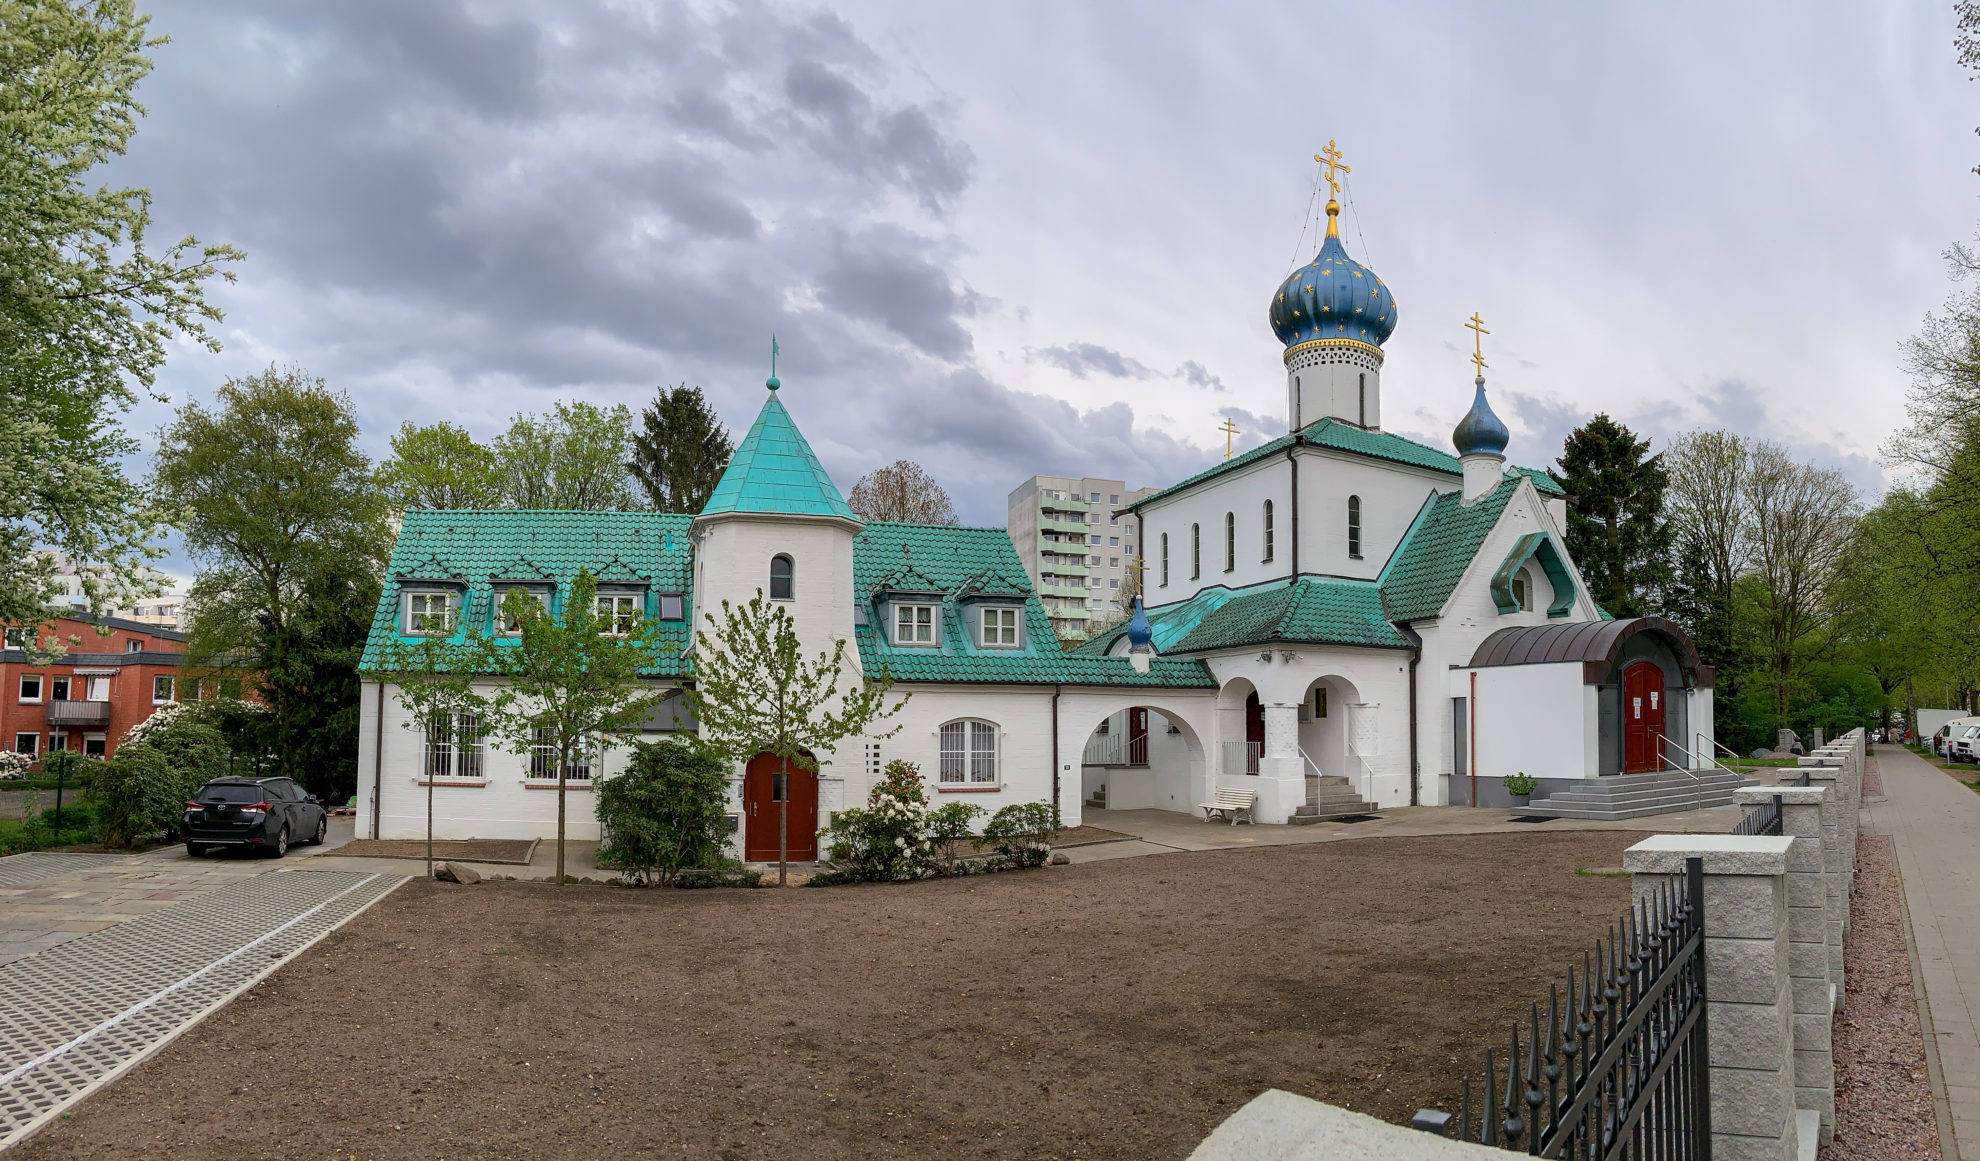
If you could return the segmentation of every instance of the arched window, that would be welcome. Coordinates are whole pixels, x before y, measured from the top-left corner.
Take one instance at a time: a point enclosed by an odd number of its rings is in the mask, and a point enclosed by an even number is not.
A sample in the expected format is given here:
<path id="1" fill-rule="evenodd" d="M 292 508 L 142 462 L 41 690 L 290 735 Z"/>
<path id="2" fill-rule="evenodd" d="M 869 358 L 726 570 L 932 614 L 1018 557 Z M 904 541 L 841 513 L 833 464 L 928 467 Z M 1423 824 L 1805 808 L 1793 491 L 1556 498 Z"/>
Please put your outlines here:
<path id="1" fill-rule="evenodd" d="M 1262 507 L 1263 562 L 1270 563 L 1274 558 L 1274 545 L 1273 504 L 1271 500 L 1265 500 Z"/>
<path id="2" fill-rule="evenodd" d="M 1160 583 L 1163 588 L 1169 584 L 1169 535 L 1165 532 L 1160 535 L 1160 551 L 1159 555 Z"/>
<path id="3" fill-rule="evenodd" d="M 1200 525 L 1193 523 L 1191 527 L 1191 579 L 1200 579 Z"/>
<path id="4" fill-rule="evenodd" d="M 1226 545 L 1224 572 L 1235 571 L 1235 526 L 1234 513 L 1227 512 L 1224 520 Z"/>
<path id="5" fill-rule="evenodd" d="M 1360 559 L 1362 555 L 1361 546 L 1361 502 L 1359 496 L 1349 496 L 1348 501 L 1347 528 L 1348 542 L 1348 552 L 1351 558 Z"/>
<path id="6" fill-rule="evenodd" d="M 972 786 L 995 785 L 998 781 L 998 731 L 994 724 L 985 721 L 965 719 L 943 724 L 939 729 L 938 786 Z"/>
<path id="7" fill-rule="evenodd" d="M 778 554 L 772 557 L 770 569 L 770 598 L 776 600 L 794 600 L 794 567 L 792 558 L 784 554 Z"/>
<path id="8" fill-rule="evenodd" d="M 1522 572 L 1513 577 L 1511 583 L 1511 593 L 1518 611 L 1525 611 L 1530 607 L 1528 603 L 1528 591 L 1526 575 Z"/>

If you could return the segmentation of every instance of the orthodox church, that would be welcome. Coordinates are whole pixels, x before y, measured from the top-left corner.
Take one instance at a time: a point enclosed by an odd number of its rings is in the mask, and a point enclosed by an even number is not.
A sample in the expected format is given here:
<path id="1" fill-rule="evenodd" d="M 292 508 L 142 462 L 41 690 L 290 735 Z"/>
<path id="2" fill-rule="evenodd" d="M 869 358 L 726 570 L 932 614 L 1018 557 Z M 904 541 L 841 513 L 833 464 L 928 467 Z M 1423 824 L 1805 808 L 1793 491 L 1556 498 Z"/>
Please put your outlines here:
<path id="1" fill-rule="evenodd" d="M 1343 248 L 1332 196 L 1321 249 L 1273 292 L 1268 321 L 1284 348 L 1289 433 L 1133 503 L 1144 550 L 1143 596 L 1129 622 L 1063 651 L 1005 529 L 862 522 L 847 506 L 787 410 L 778 378 L 701 512 L 412 511 L 406 514 L 367 643 L 357 833 L 388 838 L 424 834 L 429 790 L 440 837 L 539 837 L 555 833 L 556 779 L 548 754 L 493 750 L 474 719 L 418 730 L 381 665 L 386 642 L 499 630 L 496 611 L 509 588 L 531 591 L 555 614 L 580 567 L 599 577 L 599 601 L 658 622 L 673 646 L 647 679 L 667 687 L 688 680 L 695 628 L 711 610 L 761 594 L 789 609 L 807 653 L 847 641 L 855 672 L 910 695 L 889 736 L 851 740 L 779 789 L 770 761 L 739 764 L 730 787 L 740 857 L 775 858 L 777 800 L 792 810 L 790 857 L 812 858 L 833 810 L 863 803 L 887 760 L 918 763 L 932 797 L 984 806 L 1055 800 L 1069 826 L 1093 810 L 1161 809 L 1198 814 L 1224 791 L 1250 803 L 1254 822 L 1292 823 L 1416 804 L 1511 805 L 1504 778 L 1527 773 L 1557 813 L 1632 813 L 1666 771 L 1710 766 L 1712 674 L 1678 628 L 1656 618 L 1615 621 L 1594 604 L 1564 544 L 1567 498 L 1543 471 L 1507 466 L 1508 430 L 1489 406 L 1480 354 L 1470 407 L 1446 452 L 1382 429 L 1383 345 L 1399 323 L 1391 289 Z M 623 767 L 625 753 L 603 745 L 580 772 L 579 794 Z M 651 736 L 695 726 L 673 697 L 645 725 Z M 573 807 L 573 837 L 596 836 L 591 810 Z M 1664 810 L 1697 804 L 1651 794 Z"/>

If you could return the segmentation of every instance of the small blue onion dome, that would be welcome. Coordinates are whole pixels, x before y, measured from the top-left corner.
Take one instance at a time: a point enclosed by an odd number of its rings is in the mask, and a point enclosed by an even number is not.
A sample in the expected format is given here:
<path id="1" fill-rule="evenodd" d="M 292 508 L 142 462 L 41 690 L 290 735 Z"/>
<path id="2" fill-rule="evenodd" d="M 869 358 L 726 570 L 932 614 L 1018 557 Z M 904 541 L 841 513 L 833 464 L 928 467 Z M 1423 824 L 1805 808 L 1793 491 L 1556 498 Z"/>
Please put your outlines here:
<path id="1" fill-rule="evenodd" d="M 1147 649 L 1152 639 L 1152 630 L 1144 609 L 1141 598 L 1136 596 L 1134 610 L 1125 632 L 1132 650 Z"/>
<path id="2" fill-rule="evenodd" d="M 1268 313 L 1273 331 L 1286 347 L 1321 339 L 1357 340 L 1378 347 L 1392 334 L 1397 322 L 1397 306 L 1391 293 L 1374 272 L 1349 258 L 1337 234 L 1330 231 L 1316 257 L 1287 278 L 1276 292 Z"/>
<path id="3" fill-rule="evenodd" d="M 1486 396 L 1484 381 L 1481 376 L 1475 383 L 1476 389 L 1474 401 L 1470 410 L 1454 429 L 1452 439 L 1459 456 L 1481 453 L 1501 456 L 1510 440 L 1509 430 L 1492 410 Z"/>

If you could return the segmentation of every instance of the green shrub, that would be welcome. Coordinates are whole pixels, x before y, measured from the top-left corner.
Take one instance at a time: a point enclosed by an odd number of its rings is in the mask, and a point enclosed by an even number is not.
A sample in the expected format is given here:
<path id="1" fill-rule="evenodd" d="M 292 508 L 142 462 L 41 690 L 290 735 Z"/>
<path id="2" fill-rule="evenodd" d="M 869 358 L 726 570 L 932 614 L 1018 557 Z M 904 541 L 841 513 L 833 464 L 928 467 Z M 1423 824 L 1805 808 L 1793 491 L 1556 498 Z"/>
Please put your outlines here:
<path id="1" fill-rule="evenodd" d="M 1537 789 L 1537 781 L 1522 771 L 1504 779 L 1504 788 L 1508 794 L 1516 797 L 1530 795 Z"/>
<path id="2" fill-rule="evenodd" d="M 883 769 L 883 780 L 873 787 L 869 797 L 871 802 L 878 802 L 881 797 L 890 797 L 901 801 L 925 805 L 927 801 L 918 765 L 901 759 L 895 759 L 888 762 Z"/>
<path id="3" fill-rule="evenodd" d="M 160 753 L 177 773 L 189 780 L 194 788 L 208 780 L 227 775 L 231 749 L 222 731 L 205 716 L 184 703 L 167 703 L 128 730 L 119 742 L 117 753 L 132 745 L 142 745 Z"/>
<path id="4" fill-rule="evenodd" d="M 1013 867 L 1035 867 L 1043 865 L 1050 857 L 1051 845 L 1061 825 L 1057 805 L 1045 802 L 1011 804 L 996 812 L 976 844 L 978 849 L 990 844 Z"/>
<path id="5" fill-rule="evenodd" d="M 183 813 L 183 804 L 205 779 L 176 769 L 165 753 L 147 743 L 122 744 L 111 758 L 100 765 L 92 780 L 91 796 L 104 845 L 129 848 L 149 838 L 161 836 L 175 828 Z"/>
<path id="6" fill-rule="evenodd" d="M 49 752 L 42 760 L 42 780 L 53 782 L 59 780 L 73 786 L 86 786 L 93 771 L 93 763 L 78 752 L 65 750 Z"/>
<path id="7" fill-rule="evenodd" d="M 942 874 L 951 876 L 957 873 L 956 849 L 963 840 L 972 838 L 976 819 L 986 813 L 982 807 L 966 802 L 949 802 L 929 812 L 926 822 L 928 836 L 940 861 Z"/>
<path id="8" fill-rule="evenodd" d="M 671 884 L 678 888 L 737 887 L 753 888 L 762 886 L 762 873 L 735 863 L 715 868 L 684 868 L 676 871 Z"/>
<path id="9" fill-rule="evenodd" d="M 925 829 L 929 811 L 924 802 L 903 799 L 876 786 L 870 807 L 836 811 L 832 826 L 824 834 L 827 852 L 835 868 L 834 882 L 878 882 L 919 879 L 929 872 L 932 848 Z"/>
<path id="10" fill-rule="evenodd" d="M 676 873 L 685 868 L 719 869 L 733 862 L 725 857 L 724 848 L 733 826 L 727 811 L 728 777 L 720 759 L 680 741 L 669 740 L 654 744 L 637 744 L 627 772 L 603 782 L 596 790 L 596 810 L 608 840 L 597 856 L 600 863 L 627 873 L 637 883 L 672 882 Z"/>

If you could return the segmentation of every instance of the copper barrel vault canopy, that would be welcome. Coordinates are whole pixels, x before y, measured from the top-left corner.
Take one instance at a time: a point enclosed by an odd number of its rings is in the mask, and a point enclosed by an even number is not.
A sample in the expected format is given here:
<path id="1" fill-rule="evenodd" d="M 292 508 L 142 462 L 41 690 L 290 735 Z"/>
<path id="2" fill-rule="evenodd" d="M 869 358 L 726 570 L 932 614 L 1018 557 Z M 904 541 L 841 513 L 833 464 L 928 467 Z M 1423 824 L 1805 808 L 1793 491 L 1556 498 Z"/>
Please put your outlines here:
<path id="1" fill-rule="evenodd" d="M 1673 622 L 1655 616 L 1638 618 L 1507 628 L 1493 633 L 1480 644 L 1470 661 L 1471 668 L 1511 665 L 1580 662 L 1584 664 L 1584 682 L 1595 685 L 1608 679 L 1619 656 L 1631 638 L 1647 632 L 1664 640 L 1678 656 L 1687 687 L 1711 687 L 1714 683 L 1714 670 L 1704 664 L 1687 634 Z"/>

